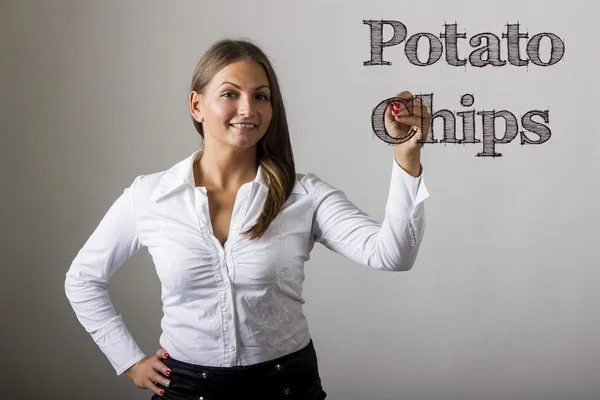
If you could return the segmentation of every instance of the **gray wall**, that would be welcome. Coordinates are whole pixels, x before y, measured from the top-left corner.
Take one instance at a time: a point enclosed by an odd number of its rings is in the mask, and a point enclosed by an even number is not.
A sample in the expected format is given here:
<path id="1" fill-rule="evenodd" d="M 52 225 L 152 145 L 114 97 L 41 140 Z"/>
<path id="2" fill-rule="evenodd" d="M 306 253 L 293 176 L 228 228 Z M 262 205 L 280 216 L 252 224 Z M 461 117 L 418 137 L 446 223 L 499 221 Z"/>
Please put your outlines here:
<path id="1" fill-rule="evenodd" d="M 434 109 L 465 110 L 459 103 L 461 94 L 474 93 L 476 111 L 508 109 L 519 116 L 532 109 L 550 110 L 551 140 L 539 146 L 521 146 L 518 139 L 498 147 L 503 158 L 478 158 L 482 145 L 428 145 L 423 152 L 424 171 L 431 198 L 426 201 L 428 229 L 414 270 L 396 274 L 371 271 L 317 245 L 307 266 L 306 310 L 320 359 L 323 382 L 332 399 L 597 399 L 600 395 L 599 246 L 599 141 L 593 120 L 597 104 L 597 59 L 592 54 L 595 20 L 585 1 L 497 1 L 433 0 L 423 4 L 395 1 L 256 1 L 250 2 L 17 0 L 0 5 L 1 75 L 2 272 L 2 398 L 148 399 L 150 392 L 136 388 L 125 375 L 118 377 L 76 319 L 63 292 L 64 275 L 74 257 L 110 205 L 135 176 L 164 169 L 190 154 L 201 145 L 187 112 L 187 89 L 196 61 L 212 42 L 225 36 L 250 36 L 271 56 L 284 91 L 298 171 L 314 173 L 345 191 L 351 200 L 369 214 L 382 219 L 389 181 L 392 149 L 372 135 L 369 114 L 378 102 L 406 89 L 416 93 L 435 93 Z M 364 67 L 369 57 L 369 30 L 362 19 L 402 20 L 411 35 L 420 31 L 439 35 L 445 22 L 457 22 L 469 37 L 485 31 L 501 36 L 506 24 L 520 22 L 524 33 L 554 32 L 566 42 L 565 59 L 552 67 L 456 68 L 441 61 L 424 69 L 407 63 L 403 45 L 384 50 L 389 67 Z M 148 254 L 143 250 L 128 262 L 110 281 L 110 296 L 143 349 L 151 355 L 158 347 L 160 311 L 159 283 Z M 463 40 L 458 51 L 467 55 L 472 48 Z"/>

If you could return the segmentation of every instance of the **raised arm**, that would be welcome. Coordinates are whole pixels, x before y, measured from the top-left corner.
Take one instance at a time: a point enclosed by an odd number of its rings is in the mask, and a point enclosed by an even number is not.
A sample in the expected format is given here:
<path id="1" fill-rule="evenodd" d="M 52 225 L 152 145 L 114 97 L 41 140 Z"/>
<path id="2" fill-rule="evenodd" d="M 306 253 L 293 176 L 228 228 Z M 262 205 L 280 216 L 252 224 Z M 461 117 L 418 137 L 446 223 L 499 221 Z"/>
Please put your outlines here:
<path id="1" fill-rule="evenodd" d="M 335 188 L 314 175 L 308 174 L 314 187 L 315 199 L 315 207 L 313 223 L 313 232 L 315 240 L 331 250 L 363 265 L 380 270 L 393 271 L 407 271 L 413 267 L 424 234 L 425 226 L 424 200 L 429 196 L 422 176 L 414 178 L 401 168 L 394 159 L 384 221 L 380 222 L 365 213 L 349 200 L 344 192 Z"/>
<path id="2" fill-rule="evenodd" d="M 378 129 L 384 129 L 394 145 L 394 159 L 389 194 L 385 210 L 385 218 L 381 223 L 367 215 L 348 200 L 344 192 L 336 189 L 314 175 L 309 176 L 314 188 L 314 209 L 313 232 L 315 240 L 322 243 L 328 248 L 357 262 L 376 269 L 392 271 L 405 271 L 411 269 L 415 262 L 425 229 L 425 218 L 423 201 L 429 196 L 422 177 L 422 166 L 420 162 L 420 152 L 430 128 L 431 116 L 426 107 L 408 91 L 404 91 L 389 99 L 383 113 L 374 116 L 383 120 L 377 122 Z"/>

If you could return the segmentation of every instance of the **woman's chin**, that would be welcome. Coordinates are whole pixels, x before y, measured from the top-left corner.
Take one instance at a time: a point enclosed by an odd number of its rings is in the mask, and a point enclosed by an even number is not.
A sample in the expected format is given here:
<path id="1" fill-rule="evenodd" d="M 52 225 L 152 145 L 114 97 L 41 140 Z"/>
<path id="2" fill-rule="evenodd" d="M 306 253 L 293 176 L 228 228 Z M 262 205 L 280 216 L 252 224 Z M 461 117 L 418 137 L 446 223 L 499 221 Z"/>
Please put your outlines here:
<path id="1" fill-rule="evenodd" d="M 219 135 L 212 136 L 215 141 L 219 142 L 223 145 L 233 147 L 241 149 L 239 150 L 250 148 L 256 145 L 263 136 L 255 129 L 251 132 L 247 132 L 243 133 L 238 131 L 240 130 L 231 129 L 223 134 Z"/>
<path id="2" fill-rule="evenodd" d="M 234 129 L 229 136 L 229 139 L 232 144 L 245 145 L 254 145 L 261 139 L 263 135 L 262 136 L 256 128 L 249 131 L 243 132 Z"/>
<path id="3" fill-rule="evenodd" d="M 249 148 L 255 146 L 258 142 L 258 138 L 256 137 L 244 136 L 238 136 L 236 137 L 230 137 L 228 141 L 227 142 L 228 144 L 234 147 L 241 148 Z"/>

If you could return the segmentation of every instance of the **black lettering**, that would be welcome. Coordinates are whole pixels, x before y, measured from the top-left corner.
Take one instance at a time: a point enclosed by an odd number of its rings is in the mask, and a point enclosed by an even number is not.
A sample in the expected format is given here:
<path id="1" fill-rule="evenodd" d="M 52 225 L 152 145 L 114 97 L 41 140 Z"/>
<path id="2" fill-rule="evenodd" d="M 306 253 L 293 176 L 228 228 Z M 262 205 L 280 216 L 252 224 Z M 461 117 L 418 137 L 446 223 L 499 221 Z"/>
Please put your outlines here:
<path id="1" fill-rule="evenodd" d="M 383 48 L 394 46 L 405 40 L 407 33 L 406 26 L 399 21 L 389 20 L 363 20 L 363 23 L 370 26 L 371 59 L 370 61 L 363 62 L 364 66 L 383 65 L 391 65 L 391 62 L 383 60 Z M 393 29 L 393 37 L 388 41 L 383 43 L 383 28 L 384 24 L 391 25 Z"/>
<path id="2" fill-rule="evenodd" d="M 419 66 L 428 66 L 437 62 L 441 57 L 443 50 L 442 42 L 434 35 L 430 33 L 417 33 L 409 38 L 405 47 L 405 53 L 407 58 L 411 64 Z M 427 38 L 429 42 L 429 52 L 427 61 L 423 63 L 418 58 L 418 42 L 421 37 Z"/>
<path id="3" fill-rule="evenodd" d="M 533 133 L 537 134 L 540 138 L 537 142 L 530 139 L 526 136 L 524 131 L 521 131 L 521 144 L 541 144 L 549 140 L 551 136 L 551 130 L 545 125 L 541 123 L 532 120 L 533 116 L 538 116 L 542 117 L 545 123 L 549 123 L 549 110 L 542 111 L 540 110 L 533 110 L 528 112 L 522 117 L 521 121 L 523 128 Z"/>
<path id="4" fill-rule="evenodd" d="M 535 65 L 547 67 L 556 64 L 563 58 L 565 50 L 564 42 L 556 35 L 552 33 L 539 33 L 532 37 L 527 44 L 527 53 L 529 58 Z M 550 60 L 545 64 L 541 59 L 539 54 L 541 38 L 548 37 L 551 41 L 551 49 Z"/>
<path id="5" fill-rule="evenodd" d="M 502 38 L 507 38 L 508 56 L 508 60 L 512 65 L 519 66 L 524 66 L 528 65 L 529 61 L 521 59 L 520 54 L 520 44 L 519 42 L 521 38 L 527 38 L 530 36 L 526 33 L 519 33 L 519 23 L 515 24 L 507 24 L 507 33 L 502 33 Z"/>
<path id="6" fill-rule="evenodd" d="M 463 139 L 458 140 L 458 144 L 469 144 L 480 143 L 480 140 L 475 138 L 475 110 L 468 111 L 457 112 L 457 115 L 463 118 L 462 128 L 463 132 Z M 471 107 L 474 103 L 474 96 L 471 94 L 464 94 L 461 98 L 461 105 L 465 107 Z"/>
<path id="7" fill-rule="evenodd" d="M 495 147 L 496 143 L 510 143 L 516 136 L 518 132 L 518 123 L 516 117 L 510 111 L 502 110 L 497 112 L 495 111 L 486 111 L 478 112 L 477 114 L 482 116 L 483 134 L 483 152 L 477 154 L 477 157 L 501 157 L 502 153 L 495 153 Z M 504 136 L 501 138 L 497 138 L 495 134 L 495 120 L 499 117 L 504 118 L 506 127 Z"/>
<path id="8" fill-rule="evenodd" d="M 452 24 L 444 24 L 445 29 L 445 33 L 440 33 L 440 38 L 445 39 L 446 59 L 447 63 L 453 66 L 462 66 L 466 65 L 466 59 L 459 59 L 458 54 L 457 42 L 458 38 L 466 38 L 466 33 L 457 34 L 457 23 Z"/>
<path id="9" fill-rule="evenodd" d="M 433 121 L 433 117 L 442 116 L 434 113 L 433 102 L 433 93 L 428 94 L 424 94 L 416 95 L 414 97 L 420 100 L 422 104 L 429 112 L 432 117 L 429 133 L 423 142 L 431 144 L 439 142 L 434 138 Z M 454 119 L 448 123 L 453 124 L 448 128 L 445 121 L 444 123 L 445 137 L 446 135 L 446 131 L 450 129 L 454 132 Z M 447 134 L 450 135 L 450 133 Z"/>
<path id="10" fill-rule="evenodd" d="M 504 66 L 507 62 L 500 59 L 500 39 L 492 33 L 481 33 L 470 38 L 470 45 L 474 47 L 481 45 L 482 39 L 486 39 L 486 45 L 471 52 L 469 59 L 472 66 L 479 67 L 484 67 L 490 64 L 497 67 L 500 66 Z M 484 53 L 487 53 L 487 57 L 483 58 Z"/>

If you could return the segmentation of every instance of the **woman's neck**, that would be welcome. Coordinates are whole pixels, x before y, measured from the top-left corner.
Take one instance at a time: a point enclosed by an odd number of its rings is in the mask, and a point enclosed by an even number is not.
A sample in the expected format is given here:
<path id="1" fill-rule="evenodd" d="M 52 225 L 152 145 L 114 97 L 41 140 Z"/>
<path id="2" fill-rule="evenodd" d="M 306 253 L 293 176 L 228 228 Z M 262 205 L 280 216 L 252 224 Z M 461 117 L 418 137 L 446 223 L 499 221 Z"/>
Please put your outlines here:
<path id="1" fill-rule="evenodd" d="M 257 168 L 256 149 L 253 148 L 243 152 L 225 152 L 221 151 L 217 152 L 205 150 L 199 154 L 199 158 L 194 163 L 194 176 L 196 186 L 203 186 L 213 190 L 226 191 L 237 191 L 243 184 L 254 180 L 257 173 Z"/>

